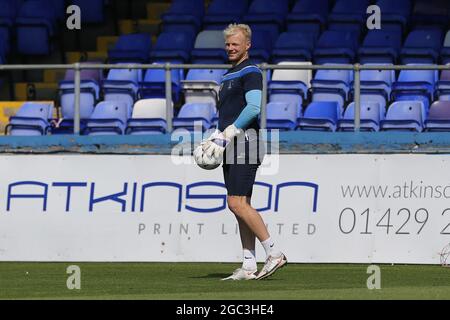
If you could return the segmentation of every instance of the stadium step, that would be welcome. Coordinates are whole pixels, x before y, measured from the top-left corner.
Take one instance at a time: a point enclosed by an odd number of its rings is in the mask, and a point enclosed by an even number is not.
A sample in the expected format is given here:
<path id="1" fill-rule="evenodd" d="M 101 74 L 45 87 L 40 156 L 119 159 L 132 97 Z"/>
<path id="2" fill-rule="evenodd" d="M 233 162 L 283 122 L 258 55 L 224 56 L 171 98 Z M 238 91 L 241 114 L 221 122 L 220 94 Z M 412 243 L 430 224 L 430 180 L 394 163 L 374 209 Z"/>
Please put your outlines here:
<path id="1" fill-rule="evenodd" d="M 160 26 L 161 20 L 153 19 L 139 19 L 137 20 L 123 19 L 119 21 L 119 34 L 140 33 L 148 33 L 153 36 L 157 36 L 160 31 Z"/>
<path id="2" fill-rule="evenodd" d="M 58 83 L 45 83 L 41 82 L 37 83 L 27 83 L 21 82 L 15 84 L 15 100 L 23 101 L 36 100 L 54 101 L 58 100 Z"/>
<path id="3" fill-rule="evenodd" d="M 110 48 L 111 50 L 118 39 L 118 36 L 100 36 L 98 37 L 97 38 L 97 51 L 107 52 Z"/>
<path id="4" fill-rule="evenodd" d="M 57 83 L 62 80 L 63 80 L 65 76 L 66 70 L 44 70 L 44 76 L 43 74 L 44 82 L 47 83 Z"/>
<path id="5" fill-rule="evenodd" d="M 150 19 L 156 20 L 160 19 L 161 14 L 166 12 L 169 8 L 171 4 L 172 3 L 166 3 L 163 2 L 159 3 L 147 3 L 146 10 L 147 8 L 147 18 Z"/>
<path id="6" fill-rule="evenodd" d="M 89 61 L 106 62 L 107 60 L 107 51 L 93 51 L 79 52 L 71 51 L 73 52 L 68 52 L 66 53 L 66 57 L 67 63 L 74 63 L 78 62 Z"/>

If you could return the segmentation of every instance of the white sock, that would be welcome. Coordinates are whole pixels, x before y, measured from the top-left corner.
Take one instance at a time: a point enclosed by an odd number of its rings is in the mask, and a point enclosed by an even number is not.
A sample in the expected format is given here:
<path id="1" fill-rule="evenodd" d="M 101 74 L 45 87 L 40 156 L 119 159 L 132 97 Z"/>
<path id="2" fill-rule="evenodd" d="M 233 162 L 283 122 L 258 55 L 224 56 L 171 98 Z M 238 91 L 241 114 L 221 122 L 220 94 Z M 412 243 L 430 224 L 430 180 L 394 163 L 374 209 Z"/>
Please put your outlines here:
<path id="1" fill-rule="evenodd" d="M 275 245 L 274 241 L 270 237 L 264 241 L 261 242 L 262 245 L 266 253 L 266 256 L 280 257 L 281 253 Z"/>
<path id="2" fill-rule="evenodd" d="M 248 270 L 256 270 L 257 268 L 256 255 L 255 250 L 251 250 L 243 248 L 243 261 L 242 268 Z"/>

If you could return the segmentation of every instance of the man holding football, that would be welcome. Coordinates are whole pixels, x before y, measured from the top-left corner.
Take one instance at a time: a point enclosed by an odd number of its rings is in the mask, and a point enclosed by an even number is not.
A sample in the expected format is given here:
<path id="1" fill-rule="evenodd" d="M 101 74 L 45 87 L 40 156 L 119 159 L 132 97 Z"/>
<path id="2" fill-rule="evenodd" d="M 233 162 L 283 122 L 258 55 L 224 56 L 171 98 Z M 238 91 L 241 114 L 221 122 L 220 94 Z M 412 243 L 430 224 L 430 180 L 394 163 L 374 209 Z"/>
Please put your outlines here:
<path id="1" fill-rule="evenodd" d="M 223 158 L 223 171 L 225 184 L 227 191 L 227 203 L 229 208 L 234 214 L 238 222 L 243 252 L 243 262 L 242 267 L 235 270 L 233 274 L 222 280 L 240 280 L 265 279 L 287 263 L 286 256 L 279 250 L 270 236 L 262 217 L 251 205 L 251 198 L 257 170 L 262 161 L 264 155 L 261 151 L 263 143 L 259 143 L 259 130 L 258 117 L 260 113 L 262 92 L 262 74 L 259 68 L 249 62 L 249 50 L 251 46 L 251 30 L 249 26 L 244 24 L 231 24 L 224 30 L 225 48 L 232 66 L 223 76 L 219 96 L 218 108 L 219 112 L 218 131 L 202 143 L 204 153 L 209 157 Z M 258 274 L 255 251 L 255 241 L 257 237 L 266 252 L 266 261 L 264 266 Z"/>

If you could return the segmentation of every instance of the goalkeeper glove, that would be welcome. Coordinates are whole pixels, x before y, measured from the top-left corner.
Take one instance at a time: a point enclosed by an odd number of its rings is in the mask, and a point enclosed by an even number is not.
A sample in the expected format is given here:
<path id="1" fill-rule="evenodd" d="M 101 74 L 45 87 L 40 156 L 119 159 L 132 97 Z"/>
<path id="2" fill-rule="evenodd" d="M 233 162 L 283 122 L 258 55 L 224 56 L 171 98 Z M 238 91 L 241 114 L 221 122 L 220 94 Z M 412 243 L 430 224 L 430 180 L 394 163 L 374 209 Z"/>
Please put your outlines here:
<path id="1" fill-rule="evenodd" d="M 226 147 L 231 140 L 242 131 L 238 129 L 232 124 L 227 127 L 224 131 L 220 133 L 211 140 L 207 140 L 203 146 L 205 153 L 210 157 L 214 157 L 221 158 Z"/>

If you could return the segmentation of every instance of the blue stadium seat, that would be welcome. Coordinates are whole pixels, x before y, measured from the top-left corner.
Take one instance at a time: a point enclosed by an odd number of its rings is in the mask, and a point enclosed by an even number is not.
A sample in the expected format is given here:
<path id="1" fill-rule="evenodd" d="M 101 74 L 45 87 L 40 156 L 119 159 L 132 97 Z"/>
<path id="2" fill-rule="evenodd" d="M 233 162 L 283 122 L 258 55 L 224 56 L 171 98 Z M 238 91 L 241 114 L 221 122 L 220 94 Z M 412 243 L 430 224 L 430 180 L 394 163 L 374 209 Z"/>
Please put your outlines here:
<path id="1" fill-rule="evenodd" d="M 148 69 L 144 77 L 143 81 L 140 82 L 139 91 L 139 99 L 154 98 L 165 98 L 165 69 Z M 179 70 L 173 69 L 172 68 L 171 72 L 172 98 L 175 104 L 180 99 L 181 83 L 180 74 Z"/>
<path id="2" fill-rule="evenodd" d="M 270 0 L 253 0 L 249 8 L 248 12 L 243 18 L 244 22 L 251 25 L 252 31 L 257 25 L 260 29 L 258 30 L 267 30 L 272 36 L 273 41 L 279 33 L 284 29 L 285 19 L 288 13 L 289 7 L 289 0 L 280 0 L 276 1 Z"/>
<path id="3" fill-rule="evenodd" d="M 187 74 L 186 79 L 181 82 L 182 90 L 184 94 L 186 104 L 187 103 L 210 103 L 214 105 L 214 108 L 217 104 L 218 98 L 218 94 L 222 77 L 226 70 L 224 69 L 190 69 Z"/>
<path id="4" fill-rule="evenodd" d="M 316 102 L 325 101 L 335 101 L 342 112 L 347 100 L 353 78 L 353 71 L 349 70 L 318 70 L 312 81 L 311 79 L 311 85 L 312 101 Z"/>
<path id="5" fill-rule="evenodd" d="M 139 84 L 142 80 L 142 70 L 138 69 L 111 69 L 108 73 L 107 79 L 103 81 L 102 88 L 105 101 L 121 101 L 126 103 L 128 110 L 128 116 L 130 117 L 132 112 L 132 108 L 137 98 L 139 88 Z"/>
<path id="6" fill-rule="evenodd" d="M 144 99 L 136 101 L 133 110 L 132 118 L 128 120 L 128 124 L 126 130 L 126 134 L 135 135 L 158 134 L 162 134 L 166 133 L 167 129 L 166 99 L 156 98 L 151 99 Z"/>
<path id="7" fill-rule="evenodd" d="M 225 43 L 224 39 L 223 32 L 219 30 L 206 30 L 200 32 L 197 36 L 195 41 L 194 48 L 191 53 L 191 63 L 220 64 L 225 63 L 229 60 L 225 50 Z"/>
<path id="8" fill-rule="evenodd" d="M 82 12 L 81 19 L 82 24 L 85 23 L 103 23 L 105 16 L 104 8 L 105 0 L 71 0 L 70 2 L 75 5 L 79 6 Z"/>
<path id="9" fill-rule="evenodd" d="M 355 59 L 357 46 L 357 35 L 353 32 L 329 30 L 321 34 L 316 46 L 316 47 L 313 53 L 314 60 L 316 64 L 333 63 L 353 63 Z"/>
<path id="10" fill-rule="evenodd" d="M 56 34 L 57 30 L 56 25 L 56 15 L 52 3 L 48 0 L 28 0 L 22 4 L 16 21 L 17 43 L 17 47 L 18 53 L 26 55 L 47 55 L 51 53 L 53 49 L 53 38 Z"/>
<path id="11" fill-rule="evenodd" d="M 360 131 L 367 131 L 374 132 L 379 131 L 380 121 L 384 119 L 384 110 L 378 102 L 368 101 L 361 99 L 360 114 Z M 351 102 L 347 107 L 341 120 L 338 121 L 338 131 L 354 131 L 354 121 L 355 117 L 354 113 L 355 109 L 355 103 Z"/>
<path id="12" fill-rule="evenodd" d="M 435 101 L 430 107 L 429 113 L 427 118 L 424 123 L 425 131 L 450 131 L 450 101 Z"/>
<path id="13" fill-rule="evenodd" d="M 439 100 L 448 101 L 450 101 L 450 70 L 443 70 L 441 73 L 440 79 L 439 80 L 436 84 L 436 95 Z"/>
<path id="14" fill-rule="evenodd" d="M 388 103 L 389 103 L 391 95 L 391 89 L 392 85 L 395 81 L 395 70 L 362 70 L 360 73 L 360 90 L 361 100 L 366 101 L 370 101 L 379 103 L 381 109 L 385 110 Z M 352 88 L 350 93 L 352 99 L 354 91 Z M 354 86 L 354 83 L 352 83 L 352 87 Z"/>
<path id="15" fill-rule="evenodd" d="M 204 2 L 203 0 L 174 0 L 171 5 L 168 11 L 161 15 L 162 23 L 162 31 L 184 32 L 188 31 L 194 34 L 196 34 L 200 31 L 204 14 L 205 13 Z"/>
<path id="16" fill-rule="evenodd" d="M 233 23 L 237 23 L 241 22 L 243 15 L 247 12 L 249 4 L 249 0 L 237 0 L 233 1 L 227 0 L 213 0 L 210 4 L 208 8 L 207 12 L 203 20 L 204 30 L 222 30 L 227 27 L 228 24 Z"/>
<path id="17" fill-rule="evenodd" d="M 390 105 L 387 111 L 385 119 L 380 121 L 382 131 L 388 131 L 392 130 L 397 131 L 409 131 L 422 132 L 423 128 L 423 123 L 426 117 L 426 113 L 424 105 L 421 101 L 396 101 Z"/>
<path id="18" fill-rule="evenodd" d="M 188 130 L 192 132 L 196 129 L 199 129 L 195 126 L 201 126 L 201 130 L 204 132 L 210 128 L 212 119 L 216 112 L 215 106 L 211 103 L 185 103 L 181 108 L 177 116 L 173 118 L 173 128 L 176 129 L 183 128 Z"/>
<path id="19" fill-rule="evenodd" d="M 397 81 L 393 83 L 391 96 L 392 100 L 418 100 L 422 101 L 427 111 L 432 100 L 434 100 L 435 84 L 438 79 L 438 70 L 402 70 L 400 73 Z"/>
<path id="20" fill-rule="evenodd" d="M 52 119 L 53 113 L 53 105 L 45 103 L 25 102 L 17 112 L 15 116 L 10 117 L 9 122 L 5 129 L 5 135 L 8 134 L 8 129 L 10 135 L 21 136 L 34 136 L 45 135 L 49 132 L 50 128 L 49 120 Z"/>
<path id="21" fill-rule="evenodd" d="M 159 35 L 157 39 L 154 47 L 150 55 L 152 61 L 160 60 L 169 61 L 173 63 L 188 63 L 190 60 L 190 53 L 193 47 L 195 37 L 189 32 L 164 32 Z"/>
<path id="22" fill-rule="evenodd" d="M 443 35 L 441 30 L 437 29 L 424 29 L 420 30 L 415 30 L 410 33 L 406 39 L 403 48 L 400 53 L 401 64 L 418 63 L 428 63 L 432 64 L 438 62 L 443 40 Z"/>
<path id="23" fill-rule="evenodd" d="M 281 102 L 269 102 L 266 107 L 266 128 L 268 129 L 291 130 L 295 130 L 299 116 L 299 109 L 297 103 Z"/>
<path id="24" fill-rule="evenodd" d="M 407 28 L 412 9 L 411 0 L 398 0 L 394 1 L 390 0 L 377 0 L 376 5 L 380 7 L 381 12 L 381 16 L 382 30 L 393 30 L 397 32 L 404 33 Z"/>
<path id="25" fill-rule="evenodd" d="M 329 16 L 328 23 L 328 28 L 331 30 L 336 30 L 349 31 L 355 34 L 359 38 L 363 26 L 366 22 L 366 10 L 370 3 L 370 0 L 337 0 Z"/>
<path id="26" fill-rule="evenodd" d="M 370 30 L 367 34 L 361 46 L 358 51 L 358 58 L 360 63 L 388 63 L 395 64 L 397 61 L 402 43 L 401 31 L 395 30 L 385 30 Z"/>
<path id="27" fill-rule="evenodd" d="M 96 105 L 93 112 L 87 122 L 84 134 L 89 135 L 121 135 L 125 133 L 128 117 L 128 108 L 126 103 L 122 101 L 102 101 Z"/>
<path id="28" fill-rule="evenodd" d="M 113 49 L 108 50 L 108 59 L 110 63 L 148 63 L 149 61 L 152 44 L 150 35 L 146 33 L 136 33 L 134 34 L 127 34 L 119 36 L 119 37 Z"/>
<path id="29" fill-rule="evenodd" d="M 288 69 L 277 69 L 273 71 L 272 77 L 268 84 L 269 101 L 274 102 L 295 102 L 297 104 L 297 108 L 300 110 L 304 100 L 305 102 L 308 98 L 308 92 L 311 84 L 312 74 L 312 70 Z M 311 62 L 280 62 L 279 65 L 311 65 Z"/>
<path id="30" fill-rule="evenodd" d="M 298 32 L 285 32 L 281 33 L 276 42 L 274 48 L 272 52 L 272 63 L 277 63 L 283 61 L 311 61 L 312 57 L 312 52 L 314 48 L 314 43 L 315 41 L 313 36 L 307 34 L 303 34 L 297 31 Z"/>
<path id="31" fill-rule="evenodd" d="M 0 54 L 2 58 L 1 63 L 4 63 L 4 55 L 10 52 L 11 48 L 11 42 L 14 36 L 14 29 L 16 17 L 18 13 L 18 8 L 15 3 L 8 0 L 1 0 L 0 3 L 0 39 L 2 39 L 4 50 Z"/>
<path id="32" fill-rule="evenodd" d="M 266 32 L 259 30 L 252 30 L 252 36 L 251 47 L 249 51 L 249 58 L 252 62 L 257 64 L 259 63 L 266 62 L 266 63 L 270 62 L 270 59 L 273 45 L 271 40 L 267 38 Z"/>
<path id="33" fill-rule="evenodd" d="M 100 97 L 100 92 L 101 70 L 87 69 L 80 70 L 80 130 L 84 129 L 86 121 L 92 113 L 94 108 Z M 69 70 L 66 73 L 65 79 L 59 82 L 59 92 L 61 107 L 61 118 L 57 126 L 52 128 L 52 134 L 58 134 L 73 133 L 74 103 L 75 98 L 74 93 L 73 70 Z"/>
<path id="34" fill-rule="evenodd" d="M 450 63 L 450 32 L 449 30 L 446 34 L 444 41 L 443 46 L 440 53 L 441 62 L 442 64 L 446 64 Z"/>
<path id="35" fill-rule="evenodd" d="M 298 0 L 295 4 L 292 10 L 288 15 L 286 20 L 287 22 L 287 31 L 298 31 L 309 34 L 313 35 L 317 39 L 321 31 L 325 29 L 326 24 L 329 10 L 329 0 Z"/>
<path id="36" fill-rule="evenodd" d="M 333 101 L 321 101 L 319 102 L 312 102 L 307 106 L 303 116 L 301 117 L 299 122 L 297 128 L 301 130 L 314 131 L 329 131 L 333 132 L 336 131 L 338 121 L 341 116 L 341 110 L 337 103 Z"/>
<path id="37" fill-rule="evenodd" d="M 412 28 L 435 26 L 439 28 L 444 28 L 448 26 L 449 16 L 449 10 L 450 8 L 448 0 L 415 0 L 413 8 L 412 17 Z"/>

